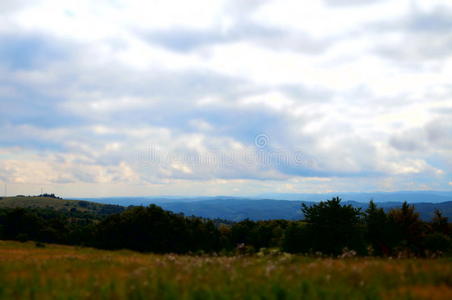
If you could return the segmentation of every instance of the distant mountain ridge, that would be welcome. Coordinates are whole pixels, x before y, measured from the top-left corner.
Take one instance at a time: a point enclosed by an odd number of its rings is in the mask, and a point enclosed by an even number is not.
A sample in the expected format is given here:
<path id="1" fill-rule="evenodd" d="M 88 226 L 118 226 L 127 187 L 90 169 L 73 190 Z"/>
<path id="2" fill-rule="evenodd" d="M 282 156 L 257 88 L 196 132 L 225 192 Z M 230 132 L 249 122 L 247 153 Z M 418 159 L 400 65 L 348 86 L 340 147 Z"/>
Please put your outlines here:
<path id="1" fill-rule="evenodd" d="M 360 202 L 369 202 L 372 198 L 376 203 L 381 202 L 401 202 L 406 201 L 411 203 L 422 202 L 435 203 L 452 201 L 452 191 L 398 191 L 394 192 L 351 192 L 341 193 L 343 192 L 317 194 L 313 193 L 283 193 L 263 194 L 258 196 L 258 198 L 263 198 L 279 200 L 289 200 L 312 201 L 320 201 L 333 198 L 337 196 L 345 200 Z"/>
<path id="2" fill-rule="evenodd" d="M 296 220 L 302 219 L 301 204 L 304 203 L 308 206 L 316 202 L 279 200 L 239 200 L 231 199 L 226 201 L 222 200 L 212 200 L 192 202 L 182 202 L 158 203 L 163 208 L 178 213 L 183 213 L 186 215 L 191 215 L 214 219 L 219 218 L 234 221 L 239 221 L 245 219 L 257 220 L 280 219 Z M 445 216 L 452 220 L 452 201 L 438 203 L 413 203 L 421 218 L 426 221 L 430 221 L 432 219 L 435 209 L 440 209 Z M 391 209 L 401 207 L 402 202 L 381 202 L 376 205 L 383 208 L 387 211 Z M 355 207 L 359 207 L 363 211 L 367 209 L 368 204 L 354 201 L 344 201 L 343 204 L 350 204 Z"/>
<path id="3" fill-rule="evenodd" d="M 315 202 L 324 201 L 335 197 L 339 197 L 345 201 L 350 201 L 363 202 L 368 203 L 372 198 L 376 203 L 383 202 L 402 202 L 406 201 L 410 203 L 436 203 L 452 201 L 452 191 L 398 191 L 396 192 L 351 192 L 343 193 L 339 192 L 335 193 L 275 193 L 263 194 L 255 196 L 165 196 L 119 197 L 78 198 L 78 199 L 97 202 L 99 203 L 114 204 L 126 206 L 131 205 L 147 205 L 153 203 L 188 202 L 192 202 L 212 200 L 227 200 L 231 199 L 238 200 L 291 200 Z"/>
<path id="4" fill-rule="evenodd" d="M 293 220 L 303 218 L 300 209 L 302 203 L 310 204 L 338 196 L 342 198 L 344 202 L 365 210 L 371 198 L 384 210 L 400 207 L 404 200 L 415 206 L 422 219 L 427 221 L 431 220 L 435 209 L 440 209 L 447 218 L 452 219 L 452 192 L 416 191 L 403 191 L 398 192 L 354 193 L 301 194 L 271 194 L 261 195 L 262 198 L 256 197 L 232 197 L 226 196 L 204 197 L 183 197 L 173 196 L 151 197 L 123 197 L 101 198 L 84 198 L 88 200 L 105 204 L 130 205 L 143 205 L 156 204 L 167 210 L 188 215 L 193 215 L 212 219 L 219 218 L 234 221 L 238 221 L 248 218 L 252 220 L 279 219 L 286 219 Z"/>

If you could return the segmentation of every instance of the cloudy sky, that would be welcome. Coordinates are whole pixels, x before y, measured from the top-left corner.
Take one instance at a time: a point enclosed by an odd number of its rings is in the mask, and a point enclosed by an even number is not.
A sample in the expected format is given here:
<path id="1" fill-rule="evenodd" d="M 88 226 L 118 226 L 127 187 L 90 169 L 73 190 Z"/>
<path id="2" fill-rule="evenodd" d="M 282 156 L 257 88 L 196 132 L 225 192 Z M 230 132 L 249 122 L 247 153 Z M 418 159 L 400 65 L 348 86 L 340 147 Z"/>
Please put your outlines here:
<path id="1" fill-rule="evenodd" d="M 452 4 L 449 0 L 409 1 L 360 0 L 286 1 L 236 0 L 230 1 L 195 0 L 185 1 L 159 0 L 146 1 L 114 0 L 44 1 L 2 0 L 0 6 L 0 183 L 7 184 L 9 194 L 37 194 L 42 190 L 68 197 L 139 195 L 251 195 L 272 192 L 388 191 L 401 190 L 452 190 Z"/>

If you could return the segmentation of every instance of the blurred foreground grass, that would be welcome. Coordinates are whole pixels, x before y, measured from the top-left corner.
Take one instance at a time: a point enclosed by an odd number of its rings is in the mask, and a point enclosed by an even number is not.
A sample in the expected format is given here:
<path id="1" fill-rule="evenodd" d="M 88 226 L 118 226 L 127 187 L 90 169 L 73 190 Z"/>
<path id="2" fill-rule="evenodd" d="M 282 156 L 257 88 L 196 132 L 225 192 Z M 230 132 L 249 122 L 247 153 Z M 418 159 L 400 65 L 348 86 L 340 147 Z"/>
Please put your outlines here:
<path id="1" fill-rule="evenodd" d="M 309 258 L 300 256 L 284 255 L 269 257 L 211 257 L 141 254 L 128 251 L 103 251 L 93 249 L 54 245 L 48 245 L 44 248 L 37 248 L 34 243 L 24 243 L 0 241 L 0 299 L 7 299 L 201 299 L 380 299 L 452 299 L 452 259 L 406 259 L 396 260 L 369 258 L 329 259 Z"/>

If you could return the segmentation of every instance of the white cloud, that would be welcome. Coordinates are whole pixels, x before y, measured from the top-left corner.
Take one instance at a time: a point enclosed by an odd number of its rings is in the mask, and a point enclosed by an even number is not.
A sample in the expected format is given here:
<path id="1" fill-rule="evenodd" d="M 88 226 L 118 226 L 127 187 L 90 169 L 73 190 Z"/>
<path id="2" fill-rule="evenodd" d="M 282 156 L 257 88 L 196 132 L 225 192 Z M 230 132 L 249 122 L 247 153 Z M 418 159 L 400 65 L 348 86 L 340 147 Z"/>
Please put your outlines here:
<path id="1" fill-rule="evenodd" d="M 259 94 L 244 98 L 239 100 L 239 104 L 245 106 L 266 106 L 271 109 L 278 110 L 283 110 L 288 109 L 294 105 L 294 101 L 286 96 L 279 92 L 270 92 L 265 94 Z"/>
<path id="2" fill-rule="evenodd" d="M 260 22 L 284 28 L 291 28 L 303 31 L 316 36 L 326 36 L 343 34 L 358 30 L 363 26 L 371 22 L 380 21 L 387 21 L 404 15 L 409 4 L 409 1 L 399 1 L 396 3 L 389 1 L 376 1 L 370 5 L 360 6 L 341 6 L 332 8 L 327 7 L 325 1 L 311 1 L 308 3 L 302 3 L 290 0 L 283 1 L 272 1 L 260 8 L 253 17 Z"/>
<path id="3" fill-rule="evenodd" d="M 29 30 L 48 32 L 59 37 L 70 38 L 88 41 L 127 35 L 132 31 L 137 29 L 182 27 L 199 28 L 205 28 L 216 24 L 223 5 L 222 1 L 216 1 L 196 0 L 188 2 L 155 0 L 147 2 L 139 1 L 109 1 L 105 0 L 93 2 L 86 0 L 82 0 L 75 3 L 53 0 L 42 0 L 26 6 L 14 16 L 15 22 L 24 29 Z"/>
<path id="4" fill-rule="evenodd" d="M 210 123 L 205 121 L 206 120 L 198 119 L 194 119 L 189 121 L 190 125 L 196 129 L 200 131 L 210 131 L 214 129 L 214 128 Z"/>
<path id="5" fill-rule="evenodd" d="M 450 114 L 452 110 L 452 37 L 451 6 L 448 1 L 312 1 L 305 3 L 294 1 L 149 1 L 78 1 L 74 4 L 62 0 L 1 2 L 0 41 L 6 50 L 0 53 L 0 130 L 0 180 L 25 187 L 44 182 L 63 192 L 75 191 L 64 183 L 75 183 L 86 194 L 98 192 L 91 184 L 102 184 L 114 194 L 122 191 L 114 186 L 133 182 L 132 194 L 165 193 L 259 193 L 266 191 L 315 191 L 411 188 L 448 188 L 452 166 Z M 266 164 L 252 156 L 256 149 L 286 154 L 301 154 L 312 163 L 301 165 L 293 162 L 275 161 Z M 159 149 L 153 162 L 139 157 L 151 146 Z M 257 134 L 265 134 L 270 141 L 263 150 L 254 142 Z"/>
<path id="6" fill-rule="evenodd" d="M 103 98 L 98 100 L 91 100 L 87 101 L 75 100 L 65 102 L 62 106 L 66 109 L 80 114 L 95 113 L 100 113 L 123 112 L 129 110 L 143 109 L 151 107 L 155 105 L 156 101 L 152 99 L 141 98 L 133 97 L 123 97 L 115 99 L 107 99 Z"/>

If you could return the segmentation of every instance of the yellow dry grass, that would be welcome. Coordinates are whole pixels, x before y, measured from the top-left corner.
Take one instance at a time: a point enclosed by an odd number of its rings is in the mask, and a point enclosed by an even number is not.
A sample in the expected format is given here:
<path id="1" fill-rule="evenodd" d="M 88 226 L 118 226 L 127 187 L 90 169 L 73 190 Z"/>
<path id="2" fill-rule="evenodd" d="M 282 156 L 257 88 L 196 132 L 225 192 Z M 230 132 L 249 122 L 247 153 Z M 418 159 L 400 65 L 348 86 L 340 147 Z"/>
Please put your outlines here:
<path id="1" fill-rule="evenodd" d="M 56 245 L 48 245 L 44 248 L 36 248 L 33 242 L 25 243 L 0 241 L 0 298 L 9 299 L 452 299 L 452 267 L 450 259 L 405 259 L 397 260 L 370 258 L 324 259 L 290 255 L 268 256 L 237 256 L 231 257 L 141 254 L 130 251 L 107 251 Z"/>

